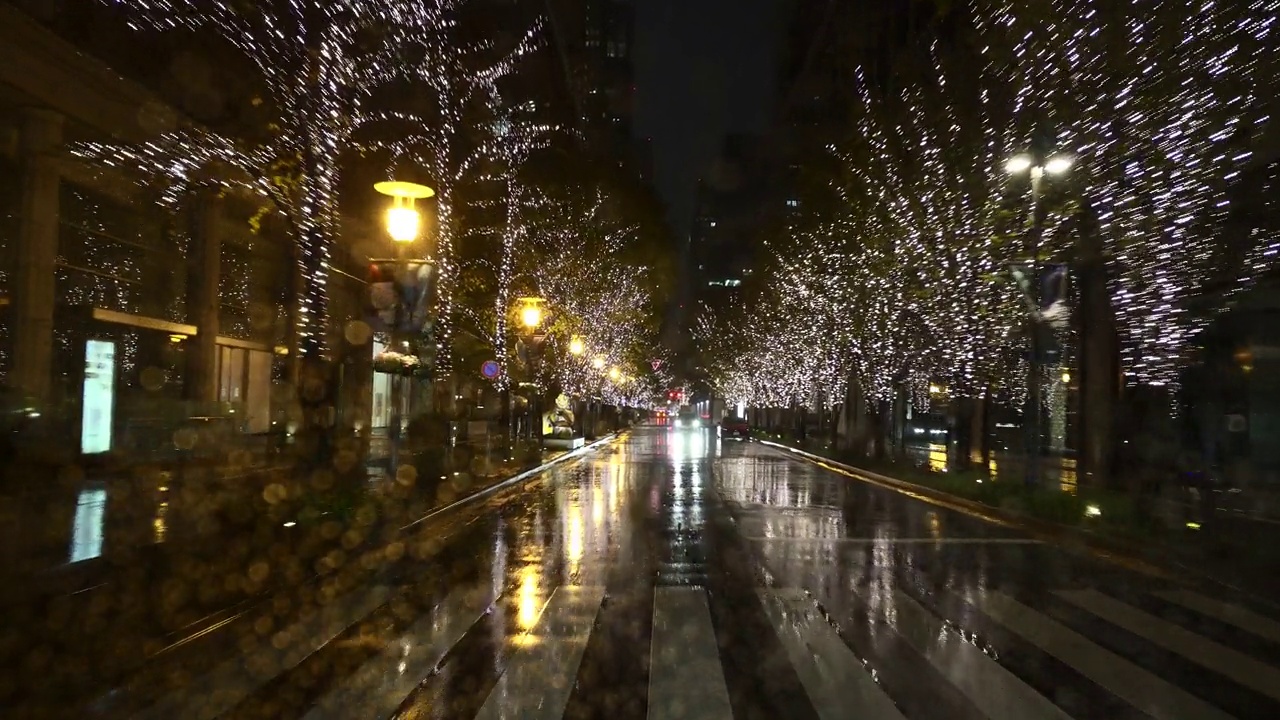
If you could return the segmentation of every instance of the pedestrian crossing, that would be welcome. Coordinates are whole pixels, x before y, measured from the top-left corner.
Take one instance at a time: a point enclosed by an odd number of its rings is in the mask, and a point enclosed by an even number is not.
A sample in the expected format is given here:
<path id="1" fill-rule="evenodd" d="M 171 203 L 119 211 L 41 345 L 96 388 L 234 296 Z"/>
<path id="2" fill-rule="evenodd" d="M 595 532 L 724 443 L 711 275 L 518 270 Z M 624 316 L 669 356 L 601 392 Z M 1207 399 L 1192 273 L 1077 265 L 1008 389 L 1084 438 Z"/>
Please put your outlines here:
<path id="1" fill-rule="evenodd" d="M 1096 588 L 1060 589 L 1046 596 L 1083 612 L 1101 625 L 1073 621 L 1033 603 L 1022 592 L 990 589 L 954 599 L 1062 667 L 1057 684 L 1019 665 L 1040 656 L 992 648 L 964 630 L 965 619 L 948 619 L 935 612 L 936 598 L 919 597 L 900 584 L 858 586 L 842 598 L 818 598 L 803 588 L 757 587 L 752 598 L 772 629 L 808 701 L 813 718 L 883 720 L 970 717 L 1065 720 L 1101 717 L 1148 718 L 1159 720 L 1217 720 L 1280 717 L 1280 669 L 1239 649 L 1231 648 Z M 536 621 L 510 644 L 492 682 L 469 690 L 483 697 L 477 712 L 458 715 L 440 692 L 435 712 L 407 711 L 394 694 L 407 695 L 418 682 L 426 683 L 468 631 L 437 618 L 424 618 L 404 633 L 422 652 L 410 653 L 405 643 L 392 643 L 329 692 L 306 714 L 306 718 L 356 718 L 474 717 L 486 720 L 563 718 L 574 693 L 590 691 L 578 682 L 584 663 L 609 663 L 607 653 L 588 658 L 588 646 L 608 597 L 606 586 L 562 586 L 556 588 L 536 611 Z M 745 716 L 730 692 L 730 664 L 723 662 L 727 636 L 735 629 L 716 624 L 708 590 L 696 585 L 652 587 L 652 627 L 648 634 L 647 675 L 633 680 L 646 685 L 648 720 L 729 720 Z M 1186 589 L 1155 589 L 1147 595 L 1171 607 L 1254 633 L 1259 642 L 1272 643 L 1275 620 L 1259 610 Z M 1169 651 L 1259 699 L 1255 705 L 1225 710 L 1210 701 L 1197 683 L 1179 683 L 1161 675 L 1148 650 Z M 450 618 L 476 617 L 484 598 L 465 594 L 444 600 Z M 891 645 L 904 649 L 935 672 L 902 678 L 909 668 L 879 649 Z M 1122 652 L 1087 633 L 1096 628 L 1113 628 L 1141 639 Z M 874 628 L 871 642 L 842 630 L 841 618 L 857 614 Z M 931 706 L 909 701 L 906 692 L 963 700 Z M 1108 694 L 1112 705 L 1083 706 L 1069 696 Z M 946 693 L 920 685 L 930 678 L 940 678 Z M 613 646 L 609 652 L 642 650 Z"/>

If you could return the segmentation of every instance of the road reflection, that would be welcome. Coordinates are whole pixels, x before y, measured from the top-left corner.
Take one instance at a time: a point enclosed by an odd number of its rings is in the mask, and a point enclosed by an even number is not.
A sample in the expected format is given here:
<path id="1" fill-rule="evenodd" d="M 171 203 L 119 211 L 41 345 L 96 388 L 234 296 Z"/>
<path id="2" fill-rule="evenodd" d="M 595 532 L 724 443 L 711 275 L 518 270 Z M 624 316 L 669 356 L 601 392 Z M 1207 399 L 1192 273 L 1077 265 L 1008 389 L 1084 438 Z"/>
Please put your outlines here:
<path id="1" fill-rule="evenodd" d="M 633 484 L 630 450 L 619 446 L 513 487 L 437 519 L 402 530 L 435 508 L 481 489 L 490 480 L 462 471 L 432 474 L 430 464 L 403 464 L 392 473 L 375 476 L 320 471 L 300 477 L 293 467 L 187 467 L 173 472 L 147 467 L 98 479 L 73 474 L 50 481 L 3 508 L 18 523 L 3 523 L 6 562 L 3 596 L 10 619 L 0 645 L 18 654 L 1 660 L 19 673 L 0 686 L 0 701 L 31 717 L 54 710 L 61 713 L 109 695 L 117 717 L 149 717 L 146 708 L 188 718 L 213 717 L 241 701 L 226 686 L 253 688 L 263 679 L 285 673 L 370 613 L 388 613 L 385 630 L 351 639 L 343 648 L 386 648 L 410 669 L 422 638 L 395 637 L 421 619 L 440 631 L 465 629 L 491 605 L 494 647 L 529 639 L 558 586 L 602 583 L 623 536 L 631 530 L 625 499 Z"/>

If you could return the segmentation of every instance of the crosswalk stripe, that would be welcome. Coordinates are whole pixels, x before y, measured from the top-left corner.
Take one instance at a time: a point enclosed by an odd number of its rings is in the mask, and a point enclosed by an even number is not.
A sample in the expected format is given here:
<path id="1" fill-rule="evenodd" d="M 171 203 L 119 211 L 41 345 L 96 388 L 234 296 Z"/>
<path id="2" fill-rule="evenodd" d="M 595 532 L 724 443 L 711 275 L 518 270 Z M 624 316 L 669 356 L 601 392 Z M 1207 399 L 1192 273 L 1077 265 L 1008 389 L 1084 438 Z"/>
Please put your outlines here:
<path id="1" fill-rule="evenodd" d="M 1280 644 L 1280 623 L 1246 608 L 1202 595 L 1189 590 L 1175 590 L 1154 593 L 1157 597 L 1227 623 L 1259 637 Z"/>
<path id="2" fill-rule="evenodd" d="M 1007 628 L 1073 668 L 1094 682 L 1157 720 L 1233 720 L 1230 715 L 1094 643 L 1078 633 L 998 592 L 987 592 L 972 601 L 978 609 Z"/>
<path id="3" fill-rule="evenodd" d="M 559 586 L 552 595 L 532 631 L 521 638 L 521 645 L 508 662 L 507 667 L 476 716 L 476 720 L 558 720 L 563 716 L 588 640 L 606 590 L 601 586 Z"/>
<path id="4" fill-rule="evenodd" d="M 854 716 L 867 720 L 905 720 L 903 715 L 864 668 L 862 663 L 820 613 L 812 600 L 800 590 L 761 590 L 760 595 L 763 606 L 819 716 L 824 720 L 837 720 Z"/>
<path id="5" fill-rule="evenodd" d="M 492 599 L 492 590 L 481 587 L 471 587 L 450 593 L 439 605 L 411 626 L 398 638 L 388 643 L 379 654 L 366 662 L 348 679 L 325 694 L 305 716 L 304 720 L 343 720 L 356 716 L 381 719 L 389 718 L 424 677 L 432 671 L 448 651 L 484 613 Z"/>
<path id="6" fill-rule="evenodd" d="M 1249 656 L 1109 597 L 1094 589 L 1070 591 L 1058 591 L 1057 595 L 1106 621 L 1132 632 L 1157 645 L 1221 674 L 1242 685 L 1274 699 L 1280 700 L 1280 670 Z"/>
<path id="7" fill-rule="evenodd" d="M 705 590 L 695 586 L 660 586 L 655 589 L 647 716 L 649 720 L 732 720 L 732 712 Z"/>
<path id="8" fill-rule="evenodd" d="M 1021 718 L 1025 720 L 1071 720 L 1070 716 L 1011 673 L 979 648 L 948 630 L 942 621 L 901 591 L 893 591 L 893 605 L 883 608 L 881 612 L 894 615 L 893 623 L 899 635 L 955 685 L 977 707 L 991 718 Z"/>

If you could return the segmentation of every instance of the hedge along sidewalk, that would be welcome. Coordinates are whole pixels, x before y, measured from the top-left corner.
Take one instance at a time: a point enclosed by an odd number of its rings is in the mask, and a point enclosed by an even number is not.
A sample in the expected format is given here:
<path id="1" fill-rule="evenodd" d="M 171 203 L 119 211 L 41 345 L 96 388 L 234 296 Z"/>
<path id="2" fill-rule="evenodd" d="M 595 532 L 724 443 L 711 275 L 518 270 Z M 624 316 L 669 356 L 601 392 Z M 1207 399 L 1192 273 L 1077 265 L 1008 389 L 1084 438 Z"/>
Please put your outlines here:
<path id="1" fill-rule="evenodd" d="M 1280 597 L 1280 579 L 1273 570 L 1280 566 L 1280 525 L 1265 538 L 1255 532 L 1237 533 L 1246 537 L 1234 538 L 1212 532 L 1219 522 L 1206 522 L 1204 527 L 1196 530 L 1184 523 L 1169 528 L 1141 509 L 1131 496 L 1084 487 L 1075 494 L 1041 488 L 1030 488 L 1019 482 L 989 480 L 977 472 L 941 473 L 902 463 L 876 463 L 878 472 L 843 462 L 834 451 L 805 449 L 757 435 L 756 442 L 793 453 L 850 477 L 968 513 L 999 524 L 1016 527 L 1062 545 L 1086 551 L 1141 572 L 1166 577 L 1189 576 L 1264 597 Z M 1238 522 L 1224 517 L 1222 523 Z"/>

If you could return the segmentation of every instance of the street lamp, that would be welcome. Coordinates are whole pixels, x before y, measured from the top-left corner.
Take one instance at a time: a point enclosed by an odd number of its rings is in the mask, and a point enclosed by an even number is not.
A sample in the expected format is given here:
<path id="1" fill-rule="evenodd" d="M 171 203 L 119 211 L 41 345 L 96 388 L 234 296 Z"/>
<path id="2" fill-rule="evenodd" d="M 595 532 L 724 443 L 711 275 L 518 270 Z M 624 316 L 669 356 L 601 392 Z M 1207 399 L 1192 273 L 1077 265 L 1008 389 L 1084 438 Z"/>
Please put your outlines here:
<path id="1" fill-rule="evenodd" d="M 531 398 L 529 432 L 531 437 L 535 436 L 540 446 L 542 437 L 541 426 L 534 430 L 534 423 L 541 423 L 541 396 L 542 388 L 537 385 L 541 360 L 541 351 L 545 335 L 541 335 L 538 331 L 544 320 L 544 311 L 542 307 L 545 299 L 536 295 L 516 298 L 516 309 L 518 320 L 524 331 L 523 336 L 520 341 L 526 349 L 526 358 L 534 390 Z M 505 404 L 508 408 L 507 413 L 510 418 L 509 400 Z"/>
<path id="2" fill-rule="evenodd" d="M 375 191 L 392 199 L 392 204 L 385 214 L 386 230 L 397 246 L 398 275 L 407 274 L 409 262 L 407 258 L 408 245 L 417 239 L 422 225 L 420 214 L 414 206 L 415 200 L 429 198 L 436 193 L 431 187 L 415 183 L 400 181 L 385 181 L 374 184 Z M 392 379 L 391 394 L 392 405 L 390 434 L 393 466 L 396 461 L 400 436 L 403 429 L 403 416 L 408 402 L 406 378 L 397 373 Z M 407 353 L 410 349 L 409 342 L 403 341 L 403 348 Z M 398 328 L 402 306 L 396 310 Z"/>
<path id="3" fill-rule="evenodd" d="M 608 376 L 610 380 L 616 382 L 620 379 L 621 375 L 621 371 L 615 366 L 609 369 Z"/>
<path id="4" fill-rule="evenodd" d="M 520 305 L 519 316 L 521 324 L 528 330 L 534 330 L 542 323 L 543 317 L 543 311 L 540 304 L 545 300 L 539 297 L 523 297 L 516 300 Z"/>
<path id="5" fill-rule="evenodd" d="M 1029 485 L 1037 485 L 1039 476 L 1041 436 L 1040 426 L 1041 390 L 1040 347 L 1041 281 L 1038 268 L 1042 225 L 1040 206 L 1044 174 L 1063 175 L 1071 169 L 1074 160 L 1068 155 L 1059 154 L 1051 155 L 1038 151 L 1031 154 L 1020 154 L 1006 161 L 1006 170 L 1011 174 L 1018 175 L 1029 171 L 1031 183 L 1031 203 L 1027 238 L 1031 260 L 1029 288 L 1030 292 L 1028 386 L 1026 420 L 1025 424 L 1027 465 L 1026 480 Z"/>
<path id="6" fill-rule="evenodd" d="M 602 356 L 595 356 L 592 361 L 592 367 L 597 370 L 603 370 L 606 364 L 606 359 Z"/>
<path id="7" fill-rule="evenodd" d="M 568 349 L 571 354 L 577 356 L 582 355 L 586 349 L 585 344 L 581 338 L 575 335 L 570 340 Z"/>
<path id="8" fill-rule="evenodd" d="M 417 239 L 421 226 L 421 215 L 414 206 L 414 200 L 433 197 L 435 192 L 431 187 L 415 183 L 400 181 L 384 181 L 374 184 L 375 191 L 392 198 L 392 205 L 387 211 L 385 219 L 388 233 L 396 243 L 410 243 Z"/>
<path id="9" fill-rule="evenodd" d="M 1055 175 L 1066 173 L 1071 167 L 1074 161 L 1071 157 L 1064 155 L 1058 155 L 1049 158 L 1044 167 L 1045 172 Z"/>

